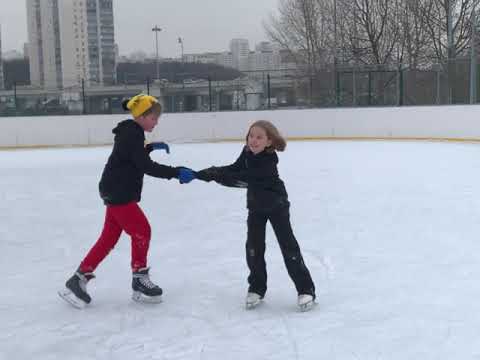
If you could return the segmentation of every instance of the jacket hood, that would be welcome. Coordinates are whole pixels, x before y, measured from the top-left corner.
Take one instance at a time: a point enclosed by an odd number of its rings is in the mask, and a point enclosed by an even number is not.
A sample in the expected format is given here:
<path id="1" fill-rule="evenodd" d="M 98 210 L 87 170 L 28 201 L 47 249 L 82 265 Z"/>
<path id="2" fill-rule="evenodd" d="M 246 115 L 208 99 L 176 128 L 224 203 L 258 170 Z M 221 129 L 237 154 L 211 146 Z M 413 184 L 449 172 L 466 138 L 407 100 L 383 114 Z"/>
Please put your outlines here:
<path id="1" fill-rule="evenodd" d="M 139 125 L 133 120 L 129 119 L 120 122 L 117 125 L 112 131 L 114 134 L 119 135 L 126 132 L 138 131 L 139 130 L 143 132 L 143 130 L 140 125 Z"/>

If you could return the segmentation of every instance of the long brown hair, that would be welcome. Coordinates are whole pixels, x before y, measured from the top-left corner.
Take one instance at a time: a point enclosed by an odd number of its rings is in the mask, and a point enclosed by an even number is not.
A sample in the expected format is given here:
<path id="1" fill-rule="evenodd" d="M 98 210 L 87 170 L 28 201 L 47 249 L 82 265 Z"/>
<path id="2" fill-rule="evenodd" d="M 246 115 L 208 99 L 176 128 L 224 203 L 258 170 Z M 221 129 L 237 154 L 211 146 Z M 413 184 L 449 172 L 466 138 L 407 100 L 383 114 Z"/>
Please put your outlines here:
<path id="1" fill-rule="evenodd" d="M 264 120 L 258 120 L 253 123 L 250 127 L 247 133 L 246 137 L 246 141 L 248 142 L 248 138 L 251 130 L 253 127 L 257 127 L 261 128 L 265 131 L 268 138 L 273 144 L 265 149 L 269 152 L 272 152 L 276 150 L 279 151 L 284 151 L 286 147 L 286 141 L 279 131 L 271 122 Z"/>

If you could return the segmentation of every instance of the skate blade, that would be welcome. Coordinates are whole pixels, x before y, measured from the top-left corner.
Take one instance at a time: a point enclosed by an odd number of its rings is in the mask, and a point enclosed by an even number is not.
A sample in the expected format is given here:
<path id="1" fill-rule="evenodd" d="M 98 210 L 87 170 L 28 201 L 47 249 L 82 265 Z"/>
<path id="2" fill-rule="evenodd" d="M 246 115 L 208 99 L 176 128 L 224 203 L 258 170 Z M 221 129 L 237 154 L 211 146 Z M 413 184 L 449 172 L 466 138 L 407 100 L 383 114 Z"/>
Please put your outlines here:
<path id="1" fill-rule="evenodd" d="M 301 312 L 307 312 L 311 310 L 315 307 L 316 303 L 315 301 L 311 301 L 309 302 L 304 304 L 300 304 L 298 305 L 300 313 Z"/>
<path id="2" fill-rule="evenodd" d="M 262 302 L 261 298 L 260 300 L 259 300 L 255 302 L 247 302 L 245 305 L 246 310 L 250 310 L 254 309 L 259 306 Z"/>
<path id="3" fill-rule="evenodd" d="M 70 290 L 66 289 L 58 291 L 58 295 L 65 301 L 72 306 L 78 309 L 84 309 L 87 305 L 84 301 L 76 297 Z"/>
<path id="4" fill-rule="evenodd" d="M 133 292 L 132 296 L 132 300 L 136 302 L 142 303 L 153 304 L 157 304 L 162 302 L 162 297 L 161 295 L 157 296 L 147 296 L 143 294 L 140 292 Z"/>

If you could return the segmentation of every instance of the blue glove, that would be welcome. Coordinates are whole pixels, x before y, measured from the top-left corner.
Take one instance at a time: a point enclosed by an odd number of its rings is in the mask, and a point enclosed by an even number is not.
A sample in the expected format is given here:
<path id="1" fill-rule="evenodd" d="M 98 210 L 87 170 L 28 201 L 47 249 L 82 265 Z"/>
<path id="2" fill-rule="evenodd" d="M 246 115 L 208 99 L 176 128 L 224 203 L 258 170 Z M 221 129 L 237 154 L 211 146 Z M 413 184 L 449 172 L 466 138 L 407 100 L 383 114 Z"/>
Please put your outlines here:
<path id="1" fill-rule="evenodd" d="M 194 172 L 194 171 L 188 168 L 182 168 L 179 168 L 179 172 L 178 177 L 180 184 L 185 184 L 190 182 L 197 177 L 196 176 Z"/>
<path id="2" fill-rule="evenodd" d="M 151 147 L 152 151 L 155 150 L 165 150 L 167 154 L 171 154 L 170 153 L 169 145 L 167 143 L 163 142 L 153 142 L 149 144 L 147 144 Z"/>

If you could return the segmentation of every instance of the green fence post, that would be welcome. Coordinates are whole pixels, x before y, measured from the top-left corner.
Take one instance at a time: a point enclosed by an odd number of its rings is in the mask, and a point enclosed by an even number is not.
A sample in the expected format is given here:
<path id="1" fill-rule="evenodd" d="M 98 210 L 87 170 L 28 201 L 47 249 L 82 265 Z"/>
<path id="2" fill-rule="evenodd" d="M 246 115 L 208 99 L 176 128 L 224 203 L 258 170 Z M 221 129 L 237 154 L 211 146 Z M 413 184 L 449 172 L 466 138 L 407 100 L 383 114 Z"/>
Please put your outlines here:
<path id="1" fill-rule="evenodd" d="M 368 105 L 371 106 L 372 104 L 372 72 L 370 69 L 368 72 Z"/>
<path id="2" fill-rule="evenodd" d="M 404 104 L 404 84 L 403 71 L 401 67 L 400 65 L 398 74 L 399 78 L 399 95 L 398 104 L 399 106 L 403 106 Z"/>

